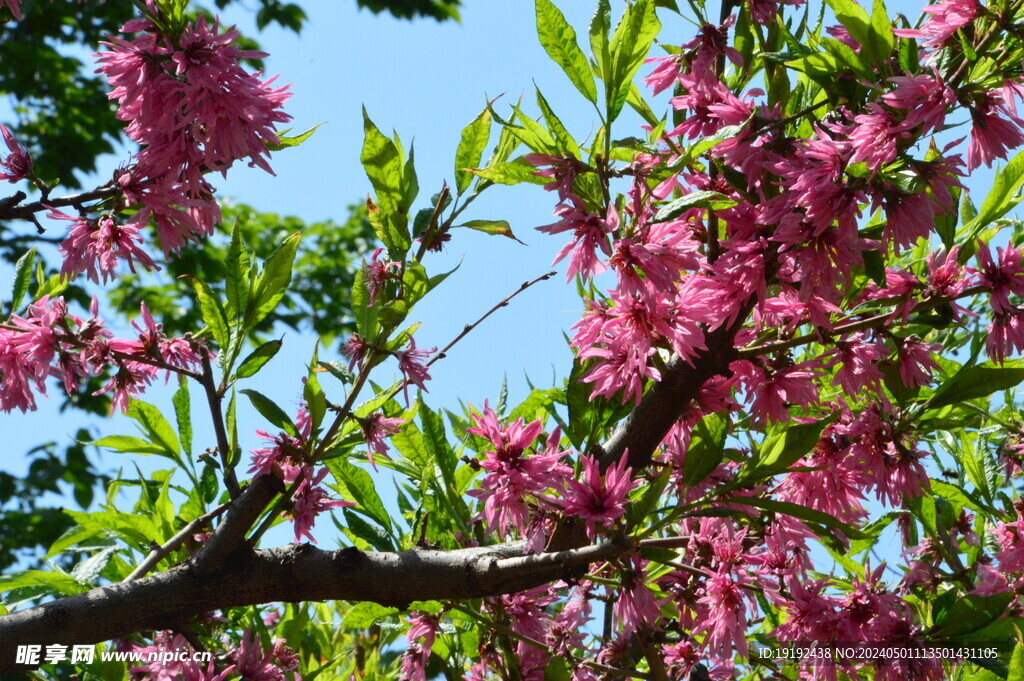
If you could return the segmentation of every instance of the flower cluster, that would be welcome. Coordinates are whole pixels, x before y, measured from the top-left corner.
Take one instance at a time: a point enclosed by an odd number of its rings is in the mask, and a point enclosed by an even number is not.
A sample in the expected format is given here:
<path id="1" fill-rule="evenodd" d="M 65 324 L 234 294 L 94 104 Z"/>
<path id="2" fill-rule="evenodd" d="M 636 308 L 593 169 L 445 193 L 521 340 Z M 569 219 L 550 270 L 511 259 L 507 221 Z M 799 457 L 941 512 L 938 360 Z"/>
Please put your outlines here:
<path id="1" fill-rule="evenodd" d="M 84 319 L 69 313 L 64 299 L 45 296 L 28 306 L 24 316 L 12 315 L 8 323 L 0 328 L 0 411 L 11 412 L 14 408 L 24 412 L 36 409 L 35 393 L 46 394 L 46 379 L 52 376 L 60 380 L 66 392 L 73 393 L 85 378 L 110 374 L 109 381 L 95 393 L 112 393 L 114 409 L 127 410 L 130 400 L 138 395 L 162 373 L 166 376 L 176 370 L 192 371 L 198 367 L 206 350 L 204 346 L 188 339 L 166 337 L 144 304 L 141 308 L 141 320 L 132 323 L 139 336 L 135 339 L 115 338 L 98 315 L 98 303 L 93 299 L 90 317 Z"/>

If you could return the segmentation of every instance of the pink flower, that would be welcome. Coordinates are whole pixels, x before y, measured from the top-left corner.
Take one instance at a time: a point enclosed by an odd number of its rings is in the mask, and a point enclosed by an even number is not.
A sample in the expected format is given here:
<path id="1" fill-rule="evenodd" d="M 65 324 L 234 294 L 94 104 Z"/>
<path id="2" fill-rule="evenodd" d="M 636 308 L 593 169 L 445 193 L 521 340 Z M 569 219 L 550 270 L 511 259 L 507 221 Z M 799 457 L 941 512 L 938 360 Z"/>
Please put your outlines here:
<path id="1" fill-rule="evenodd" d="M 19 21 L 22 19 L 21 4 L 22 0 L 2 0 L 2 5 L 7 7 L 14 19 Z"/>
<path id="2" fill-rule="evenodd" d="M 408 403 L 408 388 L 411 383 L 427 393 L 425 382 L 431 378 L 424 361 L 427 357 L 437 351 L 436 347 L 424 350 L 417 349 L 415 339 L 410 335 L 407 349 L 393 351 L 392 353 L 399 362 L 399 368 L 405 377 L 405 382 L 403 386 L 403 393 Z"/>
<path id="3" fill-rule="evenodd" d="M 402 657 L 402 668 L 399 678 L 408 681 L 426 681 L 426 664 L 429 659 L 436 636 L 440 631 L 438 618 L 422 611 L 414 611 L 411 615 L 409 621 L 410 626 L 405 635 L 407 641 L 409 645 Z"/>
<path id="4" fill-rule="evenodd" d="M 627 467 L 628 459 L 628 452 L 624 452 L 618 463 L 608 468 L 602 480 L 599 463 L 594 457 L 583 455 L 581 459 L 583 470 L 583 480 L 569 479 L 565 498 L 560 501 L 565 515 L 579 517 L 585 521 L 587 535 L 592 539 L 597 536 L 597 526 L 610 529 L 616 521 L 624 515 L 629 492 L 639 484 L 640 480 L 632 480 L 632 469 Z"/>
<path id="5" fill-rule="evenodd" d="M 638 631 L 653 628 L 661 615 L 659 603 L 651 590 L 645 583 L 644 560 L 634 555 L 632 559 L 632 566 L 623 575 L 622 586 L 614 601 L 613 610 L 614 620 L 622 626 L 622 636 L 628 636 Z"/>
<path id="6" fill-rule="evenodd" d="M 776 491 L 779 499 L 827 513 L 851 524 L 860 522 L 866 515 L 863 503 L 865 499 L 862 491 L 866 483 L 864 475 L 846 453 L 838 447 L 832 437 L 822 438 L 811 454 L 800 461 L 795 465 L 815 470 L 788 472 Z"/>
<path id="7" fill-rule="evenodd" d="M 865 388 L 878 392 L 883 376 L 877 364 L 886 354 L 884 346 L 877 342 L 865 342 L 864 334 L 856 334 L 846 340 L 836 342 L 834 357 L 827 366 L 840 365 L 832 382 L 841 386 L 848 396 L 852 397 Z"/>
<path id="8" fill-rule="evenodd" d="M 537 167 L 550 166 L 546 169 L 536 171 L 532 174 L 538 177 L 550 178 L 551 182 L 546 183 L 543 188 L 547 191 L 557 191 L 560 203 L 568 201 L 578 202 L 579 199 L 572 194 L 572 185 L 579 172 L 585 167 L 583 163 L 571 155 L 563 157 L 539 153 L 533 153 L 523 156 L 524 160 Z"/>
<path id="9" fill-rule="evenodd" d="M 560 204 L 553 213 L 562 219 L 554 223 L 535 228 L 539 231 L 550 234 L 555 234 L 569 231 L 573 232 L 573 240 L 563 246 L 552 261 L 552 266 L 571 254 L 567 274 L 567 282 L 577 273 L 585 280 L 604 271 L 606 267 L 597 256 L 598 248 L 607 255 L 611 255 L 608 235 L 616 230 L 619 224 L 618 216 L 613 206 L 609 205 L 606 216 L 602 218 L 597 215 L 586 212 L 582 202 L 574 199 L 573 204 Z"/>
<path id="10" fill-rule="evenodd" d="M 381 412 L 375 412 L 364 419 L 361 423 L 364 438 L 368 447 L 367 455 L 371 464 L 376 469 L 374 457 L 375 453 L 388 458 L 386 445 L 384 438 L 390 435 L 400 432 L 400 426 L 405 423 L 405 419 L 385 417 Z"/>
<path id="11" fill-rule="evenodd" d="M 940 49 L 960 29 L 969 24 L 982 13 L 983 9 L 977 0 L 942 0 L 938 3 L 926 6 L 922 11 L 930 16 L 921 29 L 897 29 L 893 31 L 897 36 L 915 38 L 927 38 L 921 45 L 933 49 Z"/>
<path id="12" fill-rule="evenodd" d="M 486 521 L 489 532 L 505 535 L 510 526 L 526 533 L 531 520 L 530 497 L 540 495 L 550 488 L 559 487 L 572 471 L 560 461 L 564 454 L 558 447 L 561 432 L 557 429 L 549 436 L 544 453 L 526 457 L 527 450 L 532 446 L 544 427 L 540 419 L 527 424 L 521 418 L 503 428 L 499 423 L 497 416 L 485 401 L 483 416 L 472 414 L 477 426 L 468 428 L 466 432 L 484 437 L 495 449 L 486 451 L 480 466 L 486 473 L 480 484 L 480 490 L 472 490 L 468 493 L 484 502 L 482 516 Z"/>
<path id="13" fill-rule="evenodd" d="M 902 341 L 897 341 L 897 351 L 899 362 L 899 376 L 904 385 L 911 387 L 926 385 L 931 382 L 930 371 L 940 368 L 932 358 L 932 354 L 942 350 L 942 346 L 938 344 L 929 344 L 915 339 L 912 337 Z"/>
<path id="14" fill-rule="evenodd" d="M 818 393 L 814 381 L 817 375 L 814 361 L 800 363 L 792 366 L 766 370 L 746 361 L 732 363 L 731 368 L 741 376 L 746 390 L 752 415 L 757 423 L 781 422 L 790 418 L 788 405 L 808 406 L 818 401 Z"/>
<path id="15" fill-rule="evenodd" d="M 149 255 L 138 246 L 143 240 L 138 234 L 139 224 L 131 222 L 119 226 L 112 217 L 105 215 L 98 219 L 75 218 L 52 208 L 47 215 L 50 219 L 66 220 L 74 223 L 59 249 L 64 257 L 61 273 L 70 279 L 85 271 L 90 280 L 100 284 L 100 277 L 104 283 L 114 278 L 118 260 L 126 261 L 131 272 L 135 272 L 135 259 L 146 270 L 160 269 Z"/>
<path id="16" fill-rule="evenodd" d="M 649 58 L 644 61 L 645 64 L 652 63 L 658 64 L 651 73 L 643 78 L 645 84 L 652 88 L 654 95 L 658 95 L 663 91 L 673 86 L 682 72 L 683 56 L 681 53 L 660 57 Z"/>
<path id="17" fill-rule="evenodd" d="M 942 128 L 947 110 L 956 105 L 956 95 L 943 81 L 937 71 L 933 75 L 923 74 L 893 77 L 889 81 L 897 85 L 896 89 L 882 96 L 882 101 L 890 107 L 906 111 L 901 127 L 908 130 L 921 129 L 916 134 L 924 135 Z"/>
<path id="18" fill-rule="evenodd" d="M 7 180 L 11 182 L 16 182 L 31 177 L 32 173 L 32 160 L 26 149 L 19 143 L 15 139 L 6 126 L 0 125 L 0 133 L 9 151 L 8 156 L 0 161 L 0 167 L 5 172 L 0 172 L 0 180 Z M 13 11 L 14 7 L 10 3 L 14 0 L 6 0 Z M 15 18 L 21 17 L 15 11 Z"/>
<path id="19" fill-rule="evenodd" d="M 977 278 L 978 283 L 988 289 L 991 297 L 991 307 L 996 314 L 1010 314 L 1014 309 L 1009 300 L 1009 294 L 1024 295 L 1024 266 L 1022 266 L 1022 252 L 1009 243 L 1005 249 L 997 248 L 997 256 L 993 260 L 988 244 L 979 244 L 977 255 L 980 267 Z"/>
<path id="20" fill-rule="evenodd" d="M 249 451 L 253 455 L 250 467 L 247 472 L 256 476 L 265 475 L 275 475 L 285 483 L 291 483 L 297 478 L 304 464 L 305 447 L 301 440 L 282 432 L 274 436 L 263 430 L 256 430 L 256 435 L 271 444 L 271 446 Z"/>
<path id="21" fill-rule="evenodd" d="M 648 344 L 630 346 L 620 343 L 607 348 L 594 346 L 583 351 L 579 355 L 581 359 L 599 358 L 600 359 L 582 380 L 594 384 L 592 395 L 610 397 L 622 390 L 622 403 L 626 402 L 632 397 L 634 403 L 639 404 L 643 392 L 644 380 L 649 379 L 660 382 L 661 376 L 659 371 L 648 364 L 648 359 L 656 353 L 656 349 Z"/>
<path id="22" fill-rule="evenodd" d="M 1024 519 L 1019 515 L 1014 521 L 998 523 L 995 528 L 994 532 L 999 548 L 997 557 L 1000 571 L 1004 574 L 1020 572 L 1024 571 Z"/>
<path id="23" fill-rule="evenodd" d="M 979 106 L 971 109 L 972 127 L 967 157 L 967 169 L 973 170 L 983 164 L 989 168 L 996 159 L 1005 159 L 1008 151 L 1024 144 L 1024 133 L 1016 122 L 1003 118 L 990 106 Z"/>
<path id="24" fill-rule="evenodd" d="M 323 512 L 334 508 L 355 506 L 355 502 L 329 499 L 329 493 L 319 485 L 329 472 L 326 467 L 321 468 L 315 475 L 312 467 L 306 467 L 304 471 L 303 479 L 293 497 L 292 502 L 292 508 L 289 514 L 293 521 L 296 544 L 304 537 L 315 543 L 315 539 L 311 533 L 316 517 Z"/>
<path id="25" fill-rule="evenodd" d="M 254 635 L 251 629 L 246 629 L 240 641 L 239 646 L 231 655 L 233 661 L 234 672 L 242 678 L 253 681 L 281 681 L 284 677 L 282 670 L 278 668 L 274 662 L 273 652 L 264 654 L 259 635 Z"/>
<path id="26" fill-rule="evenodd" d="M 995 362 L 1002 364 L 1008 354 L 1024 352 L 1024 309 L 1013 307 L 1010 312 L 1005 314 L 995 313 L 987 330 L 986 351 L 989 357 Z"/>
<path id="27" fill-rule="evenodd" d="M 370 262 L 365 264 L 365 276 L 364 280 L 369 296 L 368 306 L 374 307 L 378 294 L 384 290 L 387 282 L 393 280 L 400 280 L 402 275 L 402 264 L 386 260 L 378 260 L 380 255 L 386 249 L 376 248 L 373 253 Z"/>
<path id="28" fill-rule="evenodd" d="M 746 634 L 747 618 L 747 606 L 743 595 L 742 584 L 731 572 L 721 569 L 707 580 L 704 586 L 703 595 L 698 601 L 701 607 L 701 616 L 692 634 L 696 636 L 704 634 L 703 644 L 714 656 L 727 659 L 733 657 L 735 653 L 746 657 L 748 649 Z"/>

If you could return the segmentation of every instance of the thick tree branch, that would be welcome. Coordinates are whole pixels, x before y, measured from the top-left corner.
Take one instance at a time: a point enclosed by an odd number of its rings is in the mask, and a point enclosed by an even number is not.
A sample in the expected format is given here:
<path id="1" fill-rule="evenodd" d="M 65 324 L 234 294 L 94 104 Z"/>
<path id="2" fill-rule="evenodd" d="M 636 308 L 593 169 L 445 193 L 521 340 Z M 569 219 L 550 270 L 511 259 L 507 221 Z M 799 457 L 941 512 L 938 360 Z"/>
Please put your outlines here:
<path id="1" fill-rule="evenodd" d="M 151 577 L 107 586 L 0 617 L 0 673 L 13 670 L 17 645 L 92 644 L 144 631 L 167 628 L 197 615 L 220 609 L 266 603 L 336 600 L 371 601 L 404 609 L 415 600 L 462 600 L 522 591 L 569 576 L 576 568 L 625 554 L 635 547 L 625 539 L 554 554 L 530 555 L 522 542 L 450 551 L 415 549 L 398 553 L 366 553 L 353 548 L 328 552 L 306 544 L 254 551 L 242 546 L 214 571 L 201 571 L 196 563 L 187 563 Z"/>

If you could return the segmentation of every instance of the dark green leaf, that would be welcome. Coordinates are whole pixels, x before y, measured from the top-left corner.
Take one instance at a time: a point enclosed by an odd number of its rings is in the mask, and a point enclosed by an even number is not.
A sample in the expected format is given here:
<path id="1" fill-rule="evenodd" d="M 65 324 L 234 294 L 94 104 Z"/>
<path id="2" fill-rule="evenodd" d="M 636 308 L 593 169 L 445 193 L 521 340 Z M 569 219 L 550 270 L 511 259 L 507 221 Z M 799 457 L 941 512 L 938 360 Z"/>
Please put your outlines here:
<path id="1" fill-rule="evenodd" d="M 261 345 L 251 352 L 241 363 L 235 374 L 235 378 L 247 378 L 253 376 L 275 356 L 281 348 L 283 344 L 283 340 L 272 340 Z"/>
<path id="2" fill-rule="evenodd" d="M 36 259 L 36 248 L 32 248 L 19 258 L 15 264 L 14 281 L 12 293 L 11 314 L 20 311 L 23 300 L 29 289 L 32 274 Z"/>
<path id="3" fill-rule="evenodd" d="M 292 436 L 297 436 L 297 430 L 294 424 L 286 412 L 274 402 L 267 397 L 255 390 L 249 389 L 238 391 L 247 396 L 255 409 L 266 419 L 271 423 Z"/>

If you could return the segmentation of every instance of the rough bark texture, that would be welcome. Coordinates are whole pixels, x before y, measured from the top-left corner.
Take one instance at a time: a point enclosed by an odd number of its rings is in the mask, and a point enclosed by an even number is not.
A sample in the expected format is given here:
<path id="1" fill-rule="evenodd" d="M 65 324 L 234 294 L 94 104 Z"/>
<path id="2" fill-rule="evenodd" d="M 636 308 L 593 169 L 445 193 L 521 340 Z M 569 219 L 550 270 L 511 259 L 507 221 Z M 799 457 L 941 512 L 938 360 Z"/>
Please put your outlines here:
<path id="1" fill-rule="evenodd" d="M 193 616 L 219 609 L 264 603 L 335 600 L 370 601 L 403 609 L 415 600 L 461 600 L 521 591 L 569 576 L 576 567 L 622 555 L 632 549 L 628 542 L 611 542 L 558 553 L 528 554 L 522 542 L 450 551 L 417 549 L 396 553 L 379 552 L 369 553 L 354 549 L 324 551 L 307 544 L 255 551 L 243 549 L 229 555 L 215 572 L 199 572 L 193 561 L 148 578 L 106 586 L 0 617 L 0 673 L 18 669 L 14 664 L 18 644 L 92 644 L 142 631 L 182 627 Z"/>

